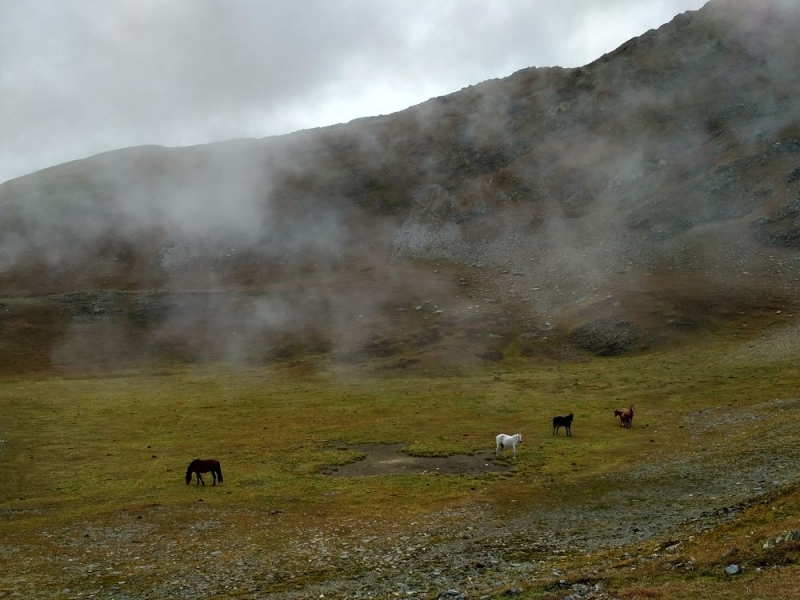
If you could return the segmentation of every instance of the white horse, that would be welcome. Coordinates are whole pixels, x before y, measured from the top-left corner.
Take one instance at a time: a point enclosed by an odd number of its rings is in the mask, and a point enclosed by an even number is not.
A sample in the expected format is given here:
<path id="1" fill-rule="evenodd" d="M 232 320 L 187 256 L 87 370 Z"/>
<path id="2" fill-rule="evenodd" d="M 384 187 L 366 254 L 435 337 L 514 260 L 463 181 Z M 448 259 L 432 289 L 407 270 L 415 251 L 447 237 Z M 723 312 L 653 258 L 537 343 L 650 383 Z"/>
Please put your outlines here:
<path id="1" fill-rule="evenodd" d="M 505 448 L 511 447 L 513 451 L 513 457 L 516 458 L 516 447 L 522 442 L 522 434 L 518 433 L 514 435 L 509 435 L 501 433 L 496 436 L 496 457 L 501 448 L 505 451 Z"/>

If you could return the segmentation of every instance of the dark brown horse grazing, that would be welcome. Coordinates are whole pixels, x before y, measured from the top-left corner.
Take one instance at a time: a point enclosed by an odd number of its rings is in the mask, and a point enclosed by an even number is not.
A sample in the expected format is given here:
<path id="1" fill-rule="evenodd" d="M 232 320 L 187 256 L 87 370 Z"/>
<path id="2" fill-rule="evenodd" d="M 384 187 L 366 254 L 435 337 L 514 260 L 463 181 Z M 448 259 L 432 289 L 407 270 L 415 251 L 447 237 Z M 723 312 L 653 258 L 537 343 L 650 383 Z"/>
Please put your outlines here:
<path id="1" fill-rule="evenodd" d="M 620 410 L 615 410 L 614 413 L 615 417 L 620 417 L 620 427 L 630 428 L 634 414 L 634 407 L 631 405 L 628 409 Z"/>
<path id="2" fill-rule="evenodd" d="M 201 473 L 205 473 L 212 472 L 213 481 L 215 486 L 218 480 L 221 485 L 223 482 L 223 477 L 220 462 L 214 459 L 194 459 L 189 465 L 186 474 L 186 483 L 188 486 L 192 479 L 193 474 L 197 474 L 197 484 L 205 485 Z"/>

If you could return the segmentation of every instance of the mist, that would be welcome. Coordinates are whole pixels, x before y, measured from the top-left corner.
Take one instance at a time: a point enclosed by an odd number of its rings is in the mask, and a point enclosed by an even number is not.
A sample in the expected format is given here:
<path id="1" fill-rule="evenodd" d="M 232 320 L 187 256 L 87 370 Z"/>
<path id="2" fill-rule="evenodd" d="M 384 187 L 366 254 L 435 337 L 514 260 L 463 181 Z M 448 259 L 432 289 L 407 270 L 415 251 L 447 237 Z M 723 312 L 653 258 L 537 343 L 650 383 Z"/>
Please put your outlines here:
<path id="1" fill-rule="evenodd" d="M 586 0 L 507 5 L 476 0 L 432 2 L 417 0 L 402 3 L 359 0 L 335 3 L 313 0 L 294 3 L 240 0 L 222 4 L 208 0 L 181 0 L 171 3 L 85 0 L 67 3 L 49 0 L 32 4 L 0 1 L 0 98 L 0 127 L 4 142 L 0 154 L 0 181 L 89 155 L 139 145 L 183 146 L 240 138 L 259 138 L 394 112 L 481 81 L 532 66 L 580 66 L 683 11 L 699 8 L 704 0 L 662 0 L 644 3 L 627 0 L 599 3 Z"/>
<path id="2" fill-rule="evenodd" d="M 62 365 L 126 353 L 239 363 L 315 353 L 346 361 L 368 356 L 390 360 L 411 349 L 421 356 L 466 331 L 470 353 L 455 343 L 445 361 L 468 364 L 477 356 L 499 356 L 512 339 L 560 327 L 566 330 L 605 316 L 652 325 L 665 321 L 640 298 L 657 294 L 663 314 L 679 313 L 692 289 L 739 287 L 742 272 L 764 274 L 773 283 L 790 283 L 776 264 L 791 264 L 792 249 L 781 245 L 784 216 L 797 191 L 783 183 L 793 166 L 796 76 L 794 6 L 777 1 L 762 10 L 738 1 L 713 3 L 697 13 L 682 15 L 580 68 L 522 68 L 505 78 L 482 81 L 389 115 L 263 139 L 245 139 L 180 148 L 151 145 L 126 148 L 50 168 L 0 185 L 4 236 L 0 240 L 0 277 L 7 292 L 46 295 L 71 322 L 53 347 L 54 362 Z M 102 331 L 107 344 L 91 345 L 89 332 Z M 769 259 L 759 240 L 770 239 Z"/>

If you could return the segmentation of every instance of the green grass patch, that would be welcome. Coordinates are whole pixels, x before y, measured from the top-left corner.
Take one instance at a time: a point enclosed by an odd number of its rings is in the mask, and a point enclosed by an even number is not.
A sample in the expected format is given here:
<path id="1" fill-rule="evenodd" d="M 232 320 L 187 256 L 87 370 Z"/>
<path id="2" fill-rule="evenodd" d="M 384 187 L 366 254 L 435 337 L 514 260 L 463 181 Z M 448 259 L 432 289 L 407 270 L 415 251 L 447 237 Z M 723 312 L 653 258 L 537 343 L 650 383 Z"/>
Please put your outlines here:
<path id="1" fill-rule="evenodd" d="M 498 519 L 532 513 L 544 503 L 579 505 L 608 490 L 618 476 L 676 456 L 691 458 L 702 452 L 735 459 L 759 448 L 755 433 L 792 419 L 800 409 L 795 403 L 753 420 L 747 408 L 796 395 L 800 385 L 800 374 L 788 360 L 749 362 L 728 360 L 729 342 L 623 358 L 532 365 L 520 362 L 497 378 L 490 372 L 389 376 L 351 367 L 320 369 L 194 367 L 109 377 L 13 379 L 0 382 L 0 455 L 6 468 L 0 495 L 0 536 L 14 542 L 14 561 L 29 561 L 31 578 L 55 553 L 65 562 L 87 543 L 104 535 L 151 539 L 162 552 L 190 534 L 210 540 L 202 527 L 213 528 L 218 539 L 246 539 L 262 552 L 294 554 L 290 541 L 303 531 L 343 529 L 409 527 L 427 516 L 491 504 Z M 493 451 L 496 433 L 524 433 L 515 461 L 507 456 L 496 462 L 512 466 L 507 472 L 477 476 L 412 473 L 330 478 L 322 471 L 365 458 L 350 445 L 401 444 L 415 457 L 444 457 Z M 725 539 L 705 536 L 704 545 L 716 548 L 714 556 L 691 549 L 696 567 L 692 572 L 676 571 L 665 562 L 656 569 L 613 579 L 622 597 L 676 597 L 685 593 L 703 597 L 725 597 L 731 589 L 725 578 L 702 575 L 717 572 Z M 778 511 L 753 512 L 744 526 L 758 539 L 796 522 L 800 510 L 794 497 Z M 223 465 L 224 486 L 184 485 L 185 468 L 194 457 L 218 458 Z M 784 547 L 769 554 L 753 548 L 748 556 L 752 565 L 776 564 L 796 576 L 796 566 Z M 574 412 L 573 437 L 552 434 L 552 416 Z M 620 429 L 612 410 L 632 405 L 637 408 L 632 429 Z M 87 591 L 92 587 L 67 570 L 62 587 Z M 168 576 L 156 568 L 151 576 L 136 572 L 143 588 Z M 723 422 L 726 428 L 703 431 L 703 420 Z M 309 581 L 327 572 L 308 568 Z M 744 541 L 744 529 L 727 534 Z M 546 586 L 528 594 L 550 594 Z"/>

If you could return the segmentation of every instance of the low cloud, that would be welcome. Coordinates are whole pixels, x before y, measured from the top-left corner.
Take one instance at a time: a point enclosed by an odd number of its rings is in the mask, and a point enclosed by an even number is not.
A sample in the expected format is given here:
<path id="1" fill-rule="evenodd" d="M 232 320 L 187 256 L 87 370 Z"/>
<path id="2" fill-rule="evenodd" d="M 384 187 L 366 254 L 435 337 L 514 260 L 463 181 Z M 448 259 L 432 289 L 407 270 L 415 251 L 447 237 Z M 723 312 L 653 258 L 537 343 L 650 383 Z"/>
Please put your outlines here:
<path id="1" fill-rule="evenodd" d="M 0 103 L 0 127 L 4 142 L 0 157 L 0 181 L 66 161 L 109 150 L 142 144 L 189 145 L 242 137 L 261 137 L 397 111 L 435 96 L 530 66 L 576 66 L 590 61 L 629 38 L 669 20 L 676 13 L 701 6 L 703 0 L 663 0 L 644 4 L 635 0 L 507 3 L 474 0 L 379 2 L 370 0 L 281 2 L 182 0 L 172 2 L 79 0 L 67 3 L 54 0 L 28 3 L 0 0 Z"/>

